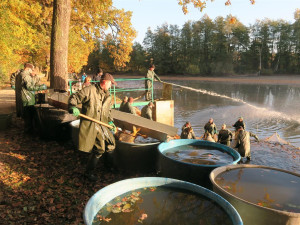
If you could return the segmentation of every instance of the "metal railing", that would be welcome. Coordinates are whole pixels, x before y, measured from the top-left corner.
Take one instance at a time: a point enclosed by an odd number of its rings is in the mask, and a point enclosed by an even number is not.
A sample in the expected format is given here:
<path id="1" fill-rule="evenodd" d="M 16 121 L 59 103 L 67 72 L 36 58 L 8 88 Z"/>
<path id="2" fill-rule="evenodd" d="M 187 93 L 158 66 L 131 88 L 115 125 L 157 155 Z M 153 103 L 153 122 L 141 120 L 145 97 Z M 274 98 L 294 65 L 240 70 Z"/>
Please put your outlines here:
<path id="1" fill-rule="evenodd" d="M 113 97 L 114 101 L 114 103 L 112 106 L 112 108 L 119 108 L 120 104 L 118 104 L 116 100 L 117 100 L 116 95 L 117 93 L 128 92 L 134 92 L 141 91 L 145 92 L 149 90 L 145 88 L 116 88 L 115 84 L 114 86 L 113 84 L 109 91 Z M 125 81 L 143 81 L 150 80 L 152 84 L 150 89 L 149 89 L 151 93 L 151 100 L 152 102 L 154 98 L 153 93 L 153 79 L 147 78 L 131 78 L 129 79 L 121 78 L 114 79 L 117 83 Z M 83 84 L 81 81 L 77 80 L 70 80 L 69 83 L 70 91 L 70 95 L 81 89 Z M 133 106 L 141 106 L 146 105 L 150 102 L 148 101 L 137 101 L 132 103 Z M 81 83 L 81 87 L 77 87 L 76 85 L 76 89 L 73 89 L 73 85 L 78 83 L 80 82 Z M 91 81 L 91 83 L 96 83 L 101 81 Z"/>

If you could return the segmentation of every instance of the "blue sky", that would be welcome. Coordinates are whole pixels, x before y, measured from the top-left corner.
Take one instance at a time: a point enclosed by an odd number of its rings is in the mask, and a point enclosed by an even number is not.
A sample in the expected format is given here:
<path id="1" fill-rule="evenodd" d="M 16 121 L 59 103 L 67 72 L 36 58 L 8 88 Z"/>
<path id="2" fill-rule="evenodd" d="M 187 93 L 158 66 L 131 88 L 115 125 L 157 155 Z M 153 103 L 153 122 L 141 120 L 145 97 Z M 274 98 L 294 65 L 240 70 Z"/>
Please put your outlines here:
<path id="1" fill-rule="evenodd" d="M 225 17 L 230 14 L 236 17 L 245 25 L 255 24 L 256 18 L 260 20 L 267 18 L 275 20 L 279 19 L 283 19 L 290 22 L 294 22 L 294 13 L 297 8 L 300 8 L 300 0 L 256 0 L 256 5 L 251 5 L 249 0 L 231 0 L 232 4 L 231 6 L 225 6 L 225 0 L 215 0 L 207 3 L 207 8 L 201 12 L 197 9 L 193 9 L 192 4 L 189 8 L 189 12 L 186 16 L 183 13 L 180 6 L 177 4 L 178 0 L 113 0 L 113 5 L 119 9 L 123 8 L 127 11 L 133 11 L 132 20 L 133 27 L 137 30 L 138 35 L 135 41 L 142 43 L 143 40 L 148 27 L 149 27 L 153 30 L 165 23 L 174 25 L 176 24 L 181 27 L 183 24 L 189 20 L 195 21 L 201 19 L 206 13 L 212 20 L 218 16 L 222 16 Z"/>

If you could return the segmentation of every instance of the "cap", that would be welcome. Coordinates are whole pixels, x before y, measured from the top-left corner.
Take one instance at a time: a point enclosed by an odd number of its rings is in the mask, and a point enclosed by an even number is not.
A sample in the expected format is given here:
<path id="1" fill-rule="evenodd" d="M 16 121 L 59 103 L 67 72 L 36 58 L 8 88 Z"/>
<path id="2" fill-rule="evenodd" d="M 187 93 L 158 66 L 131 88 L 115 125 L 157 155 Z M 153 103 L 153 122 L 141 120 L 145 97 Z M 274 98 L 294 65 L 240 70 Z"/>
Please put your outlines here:
<path id="1" fill-rule="evenodd" d="M 24 68 L 31 68 L 33 70 L 34 69 L 34 65 L 30 63 L 25 63 L 24 66 Z"/>
<path id="2" fill-rule="evenodd" d="M 112 75 L 108 73 L 105 73 L 105 74 L 101 76 L 101 80 L 108 80 L 112 82 L 112 84 L 117 85 L 117 84 L 114 79 Z"/>
<path id="3" fill-rule="evenodd" d="M 241 116 L 238 118 L 243 120 L 243 117 Z"/>

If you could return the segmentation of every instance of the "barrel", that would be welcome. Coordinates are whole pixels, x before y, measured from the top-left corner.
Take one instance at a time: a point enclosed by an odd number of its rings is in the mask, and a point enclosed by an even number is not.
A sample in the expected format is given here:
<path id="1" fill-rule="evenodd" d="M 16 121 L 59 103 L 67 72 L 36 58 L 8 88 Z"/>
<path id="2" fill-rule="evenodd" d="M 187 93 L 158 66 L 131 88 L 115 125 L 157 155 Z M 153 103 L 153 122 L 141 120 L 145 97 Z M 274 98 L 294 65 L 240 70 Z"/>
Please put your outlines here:
<path id="1" fill-rule="evenodd" d="M 298 212 L 290 212 L 285 210 L 280 210 L 277 208 L 271 208 L 264 202 L 270 202 L 274 204 L 276 202 L 274 197 L 279 197 L 287 200 L 287 206 L 289 201 L 297 201 L 299 197 L 295 200 L 295 196 L 299 196 L 300 193 L 300 174 L 295 173 L 277 168 L 258 165 L 248 165 L 232 165 L 220 167 L 213 170 L 210 175 L 210 179 L 213 185 L 213 190 L 227 200 L 234 206 L 241 216 L 245 225 L 264 225 L 268 224 L 277 225 L 300 225 L 300 202 L 293 206 L 298 207 Z M 232 173 L 238 174 L 239 180 L 243 174 L 248 176 L 249 180 L 245 184 L 252 189 L 248 192 L 244 188 L 242 193 L 247 192 L 245 196 L 242 197 L 236 190 L 241 189 L 236 182 L 234 185 L 235 190 L 233 192 L 230 186 L 222 185 L 216 181 L 226 174 L 232 179 Z M 290 190 L 285 190 L 283 186 L 287 184 L 286 180 L 275 178 L 274 174 L 282 174 L 292 178 L 291 183 L 296 191 L 292 195 Z M 252 199 L 260 199 L 260 196 L 264 196 L 262 203 L 253 202 Z M 273 174 L 272 182 L 267 189 L 264 185 L 264 183 L 268 183 L 272 175 Z M 258 170 L 267 171 L 268 177 L 258 172 Z M 251 176 L 245 172 L 256 169 Z M 257 183 L 256 188 L 252 188 L 251 184 Z M 224 177 L 222 182 L 228 183 Z M 274 194 L 275 189 L 276 190 L 278 194 Z M 265 181 L 256 181 L 262 179 Z"/>
<path id="2" fill-rule="evenodd" d="M 115 167 L 120 170 L 129 171 L 152 172 L 156 171 L 158 154 L 157 148 L 160 142 L 147 143 L 129 143 L 116 140 L 116 148 L 114 152 L 114 161 Z"/>
<path id="3" fill-rule="evenodd" d="M 122 195 L 125 193 L 137 190 L 137 189 L 156 188 L 162 187 L 167 188 L 174 188 L 179 190 L 191 192 L 199 197 L 203 197 L 210 200 L 216 204 L 224 211 L 229 218 L 232 225 L 242 225 L 243 223 L 239 215 L 232 205 L 220 196 L 217 194 L 209 190 L 198 185 L 183 181 L 169 178 L 157 177 L 141 177 L 139 178 L 135 178 L 123 180 L 109 185 L 96 192 L 88 201 L 84 209 L 83 215 L 84 223 L 87 225 L 92 225 L 94 219 L 99 211 L 108 203 L 113 199 Z M 201 214 L 196 216 L 200 219 L 206 216 Z M 179 213 L 178 211 L 168 213 L 174 214 Z M 157 204 L 161 204 L 158 198 L 157 200 Z M 199 224 L 195 220 L 195 224 Z"/>
<path id="4" fill-rule="evenodd" d="M 209 165 L 195 164 L 178 161 L 166 156 L 166 153 L 172 148 L 177 147 L 181 147 L 187 145 L 192 145 L 202 147 L 212 147 L 219 150 L 226 152 L 234 158 L 231 164 L 237 164 L 241 158 L 238 152 L 231 148 L 227 146 L 217 143 L 210 142 L 201 140 L 189 139 L 179 139 L 163 143 L 158 146 L 159 162 L 159 171 L 163 177 L 164 176 L 173 178 L 187 181 L 201 185 L 208 188 L 211 188 L 211 184 L 209 180 L 209 175 L 212 170 L 222 165 Z"/>
<path id="5" fill-rule="evenodd" d="M 70 138 L 70 130 L 69 123 L 74 120 L 75 117 L 70 114 L 65 110 L 59 109 L 52 106 L 48 104 L 38 104 L 36 105 L 35 106 L 35 120 L 36 124 L 35 125 L 39 135 L 41 138 L 51 140 L 66 140 Z"/>

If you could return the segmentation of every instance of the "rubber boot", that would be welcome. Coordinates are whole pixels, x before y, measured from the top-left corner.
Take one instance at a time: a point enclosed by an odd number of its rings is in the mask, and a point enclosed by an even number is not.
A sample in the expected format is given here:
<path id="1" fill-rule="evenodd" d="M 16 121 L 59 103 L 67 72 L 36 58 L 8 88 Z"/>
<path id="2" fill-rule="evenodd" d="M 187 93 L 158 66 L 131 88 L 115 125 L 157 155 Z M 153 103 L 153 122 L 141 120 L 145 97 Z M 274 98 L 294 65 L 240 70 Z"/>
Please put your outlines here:
<path id="1" fill-rule="evenodd" d="M 97 179 L 97 177 L 93 174 L 94 170 L 96 167 L 98 162 L 101 155 L 98 157 L 94 154 L 92 153 L 89 158 L 89 159 L 87 163 L 85 174 L 85 177 L 91 181 L 96 181 Z"/>

